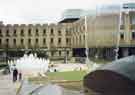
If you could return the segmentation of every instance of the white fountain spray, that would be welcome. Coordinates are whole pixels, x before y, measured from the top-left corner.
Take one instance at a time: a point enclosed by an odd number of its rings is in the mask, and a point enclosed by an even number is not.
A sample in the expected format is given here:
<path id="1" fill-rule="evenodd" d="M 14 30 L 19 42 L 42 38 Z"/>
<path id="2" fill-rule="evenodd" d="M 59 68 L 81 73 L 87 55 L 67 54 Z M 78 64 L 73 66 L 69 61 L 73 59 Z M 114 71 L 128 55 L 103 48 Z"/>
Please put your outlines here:
<path id="1" fill-rule="evenodd" d="M 15 66 L 18 70 L 18 71 L 22 71 L 21 72 L 26 74 L 29 73 L 36 75 L 40 74 L 43 75 L 44 75 L 45 72 L 47 72 L 49 64 L 49 59 L 38 58 L 37 56 L 32 54 L 28 55 L 25 54 L 22 58 L 18 59 L 15 61 L 13 61 L 9 62 L 9 64 L 11 72 L 12 72 L 13 67 L 14 69 L 14 64 Z"/>

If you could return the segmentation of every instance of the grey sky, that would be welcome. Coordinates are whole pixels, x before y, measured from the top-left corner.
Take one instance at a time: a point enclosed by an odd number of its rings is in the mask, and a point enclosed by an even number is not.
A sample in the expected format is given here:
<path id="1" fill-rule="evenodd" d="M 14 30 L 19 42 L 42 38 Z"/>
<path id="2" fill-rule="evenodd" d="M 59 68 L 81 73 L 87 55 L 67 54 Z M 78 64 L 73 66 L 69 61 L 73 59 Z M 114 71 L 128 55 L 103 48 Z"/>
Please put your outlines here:
<path id="1" fill-rule="evenodd" d="M 58 21 L 61 17 L 61 13 L 66 9 L 72 9 L 76 8 L 83 9 L 93 9 L 100 5 L 107 4 L 115 4 L 128 1 L 129 2 L 134 0 L 0 0 L 0 20 L 3 21 L 5 22 L 3 23 L 12 23 L 10 24 L 17 23 L 45 23 L 49 22 L 49 23 Z"/>

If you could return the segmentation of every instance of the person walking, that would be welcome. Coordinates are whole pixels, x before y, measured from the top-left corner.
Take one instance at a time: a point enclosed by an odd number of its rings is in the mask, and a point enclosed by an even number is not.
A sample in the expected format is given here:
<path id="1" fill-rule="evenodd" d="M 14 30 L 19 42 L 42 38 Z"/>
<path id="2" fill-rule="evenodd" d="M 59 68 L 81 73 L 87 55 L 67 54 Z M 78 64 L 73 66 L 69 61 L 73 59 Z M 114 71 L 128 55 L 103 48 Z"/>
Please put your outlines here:
<path id="1" fill-rule="evenodd" d="M 19 81 L 23 80 L 22 79 L 22 72 L 20 70 L 19 75 Z"/>
<path id="2" fill-rule="evenodd" d="M 17 80 L 18 75 L 18 71 L 17 68 L 14 68 L 13 73 L 13 82 L 16 82 Z"/>

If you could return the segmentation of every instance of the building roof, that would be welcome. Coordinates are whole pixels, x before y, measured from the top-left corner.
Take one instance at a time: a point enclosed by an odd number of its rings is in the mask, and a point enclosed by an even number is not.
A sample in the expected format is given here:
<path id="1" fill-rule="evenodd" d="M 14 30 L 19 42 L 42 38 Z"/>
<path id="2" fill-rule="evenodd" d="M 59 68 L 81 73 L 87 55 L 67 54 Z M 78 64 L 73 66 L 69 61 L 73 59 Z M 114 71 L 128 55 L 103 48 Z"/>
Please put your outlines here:
<path id="1" fill-rule="evenodd" d="M 69 19 L 64 19 L 59 22 L 60 23 L 72 23 L 80 19 L 78 18 L 67 18 Z"/>

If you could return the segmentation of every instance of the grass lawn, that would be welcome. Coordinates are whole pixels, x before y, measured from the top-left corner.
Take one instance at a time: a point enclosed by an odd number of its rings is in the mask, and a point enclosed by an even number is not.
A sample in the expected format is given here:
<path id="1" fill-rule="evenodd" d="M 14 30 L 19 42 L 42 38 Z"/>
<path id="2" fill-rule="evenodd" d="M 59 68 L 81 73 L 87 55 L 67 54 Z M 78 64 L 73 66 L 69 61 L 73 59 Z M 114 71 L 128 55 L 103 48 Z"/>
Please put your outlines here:
<path id="1" fill-rule="evenodd" d="M 58 79 L 62 80 L 75 81 L 79 81 L 84 79 L 82 78 L 86 75 L 86 71 L 70 71 L 66 72 L 48 72 L 47 75 L 50 79 L 60 80 Z"/>
<path id="2" fill-rule="evenodd" d="M 47 77 L 33 77 L 29 78 L 29 81 L 32 82 L 39 84 L 45 84 L 49 82 L 60 85 L 65 88 L 71 89 L 74 90 L 72 89 L 77 90 L 78 90 L 82 89 L 83 81 L 82 81 L 84 76 L 87 74 L 86 71 L 70 71 L 66 72 L 48 72 L 47 75 L 49 77 L 45 78 Z M 62 82 L 64 81 L 62 80 L 68 80 L 66 81 Z"/>
<path id="3" fill-rule="evenodd" d="M 63 80 L 72 81 L 79 81 L 83 80 L 83 77 L 87 74 L 86 71 L 69 71 L 67 72 L 49 72 L 45 75 L 47 75 L 47 77 L 29 77 L 29 81 L 34 81 L 32 82 L 36 81 L 34 82 L 38 81 L 42 81 L 40 82 L 45 81 L 49 81 L 58 80 L 59 81 Z"/>

